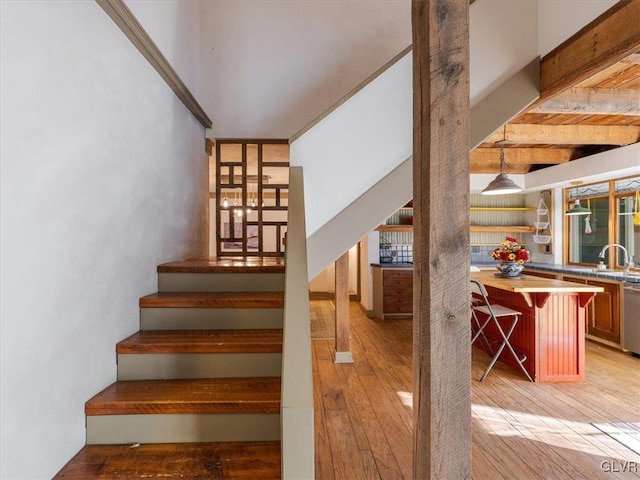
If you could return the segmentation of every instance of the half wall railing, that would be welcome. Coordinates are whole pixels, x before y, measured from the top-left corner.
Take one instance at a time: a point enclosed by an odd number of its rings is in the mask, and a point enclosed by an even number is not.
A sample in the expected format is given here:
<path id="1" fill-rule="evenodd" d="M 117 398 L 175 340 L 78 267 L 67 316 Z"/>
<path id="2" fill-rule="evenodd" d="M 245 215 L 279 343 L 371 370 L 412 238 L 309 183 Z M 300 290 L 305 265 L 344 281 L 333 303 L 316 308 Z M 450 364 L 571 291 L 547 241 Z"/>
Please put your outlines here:
<path id="1" fill-rule="evenodd" d="M 311 344 L 307 263 L 307 252 L 305 218 L 304 187 L 302 167 L 290 167 L 289 182 L 288 221 L 285 260 L 286 267 L 282 383 L 281 404 L 282 478 L 288 480 L 314 479 L 314 431 L 313 386 L 311 355 Z"/>

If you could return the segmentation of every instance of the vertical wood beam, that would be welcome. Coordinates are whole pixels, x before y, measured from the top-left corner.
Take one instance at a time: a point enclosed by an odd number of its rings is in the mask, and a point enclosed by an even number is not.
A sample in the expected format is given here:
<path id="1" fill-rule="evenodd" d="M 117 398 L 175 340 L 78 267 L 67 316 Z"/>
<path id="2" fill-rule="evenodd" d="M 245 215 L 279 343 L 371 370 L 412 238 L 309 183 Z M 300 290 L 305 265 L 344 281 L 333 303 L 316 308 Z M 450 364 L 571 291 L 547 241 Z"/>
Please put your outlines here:
<path id="1" fill-rule="evenodd" d="M 414 321 L 414 401 L 414 479 L 471 479 L 471 414 L 470 403 L 471 359 L 469 305 L 469 139 L 469 0 L 412 0 L 414 100 Z"/>
<path id="2" fill-rule="evenodd" d="M 335 363 L 353 363 L 352 355 L 350 351 L 349 306 L 349 250 L 335 262 L 335 351 Z"/>

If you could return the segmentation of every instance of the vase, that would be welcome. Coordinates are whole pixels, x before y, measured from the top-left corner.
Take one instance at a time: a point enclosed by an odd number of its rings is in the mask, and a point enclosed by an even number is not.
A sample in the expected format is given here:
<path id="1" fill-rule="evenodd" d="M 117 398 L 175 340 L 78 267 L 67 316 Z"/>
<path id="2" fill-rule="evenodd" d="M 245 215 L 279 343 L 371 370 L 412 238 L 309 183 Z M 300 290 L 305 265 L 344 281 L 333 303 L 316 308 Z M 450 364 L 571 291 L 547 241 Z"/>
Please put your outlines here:
<path id="1" fill-rule="evenodd" d="M 497 265 L 497 269 L 501 272 L 501 276 L 506 277 L 515 277 L 519 276 L 524 268 L 524 264 L 520 264 L 514 261 L 505 261 L 507 262 L 502 262 Z"/>

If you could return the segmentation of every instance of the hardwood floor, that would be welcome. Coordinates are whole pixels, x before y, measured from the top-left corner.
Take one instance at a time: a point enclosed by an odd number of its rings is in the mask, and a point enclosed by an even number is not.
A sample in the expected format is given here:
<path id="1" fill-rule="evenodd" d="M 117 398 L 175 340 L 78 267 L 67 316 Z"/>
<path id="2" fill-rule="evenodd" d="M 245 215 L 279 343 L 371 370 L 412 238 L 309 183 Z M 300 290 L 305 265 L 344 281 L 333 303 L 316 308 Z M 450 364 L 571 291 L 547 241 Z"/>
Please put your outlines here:
<path id="1" fill-rule="evenodd" d="M 640 456 L 594 427 L 591 423 L 610 422 L 638 422 L 640 418 L 640 360 L 592 342 L 587 342 L 587 380 L 582 383 L 541 384 L 528 382 L 522 375 L 499 362 L 483 383 L 478 381 L 488 362 L 488 355 L 473 348 L 472 410 L 473 478 L 477 480 L 514 479 L 640 479 Z M 313 339 L 313 352 L 317 479 L 412 479 L 412 319 L 388 319 L 383 321 L 367 318 L 355 302 L 350 305 L 353 364 L 333 364 L 334 340 Z M 332 320 L 332 303 L 327 300 L 313 300 L 312 315 L 326 317 L 312 319 L 312 325 L 328 325 Z"/>

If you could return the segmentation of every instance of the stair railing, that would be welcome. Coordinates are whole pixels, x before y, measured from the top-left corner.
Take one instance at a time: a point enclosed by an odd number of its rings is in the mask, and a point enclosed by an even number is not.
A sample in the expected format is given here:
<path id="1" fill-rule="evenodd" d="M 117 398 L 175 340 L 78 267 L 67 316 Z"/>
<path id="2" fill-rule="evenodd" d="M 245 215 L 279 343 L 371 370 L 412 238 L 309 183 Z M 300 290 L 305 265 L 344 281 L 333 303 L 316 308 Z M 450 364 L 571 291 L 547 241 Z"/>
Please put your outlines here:
<path id="1" fill-rule="evenodd" d="M 302 167 L 291 167 L 289 178 L 288 218 L 285 253 L 286 265 L 282 380 L 281 406 L 282 478 L 292 480 L 313 479 L 315 465 L 314 446 L 313 378 L 312 373 L 307 258 L 303 176 Z"/>

